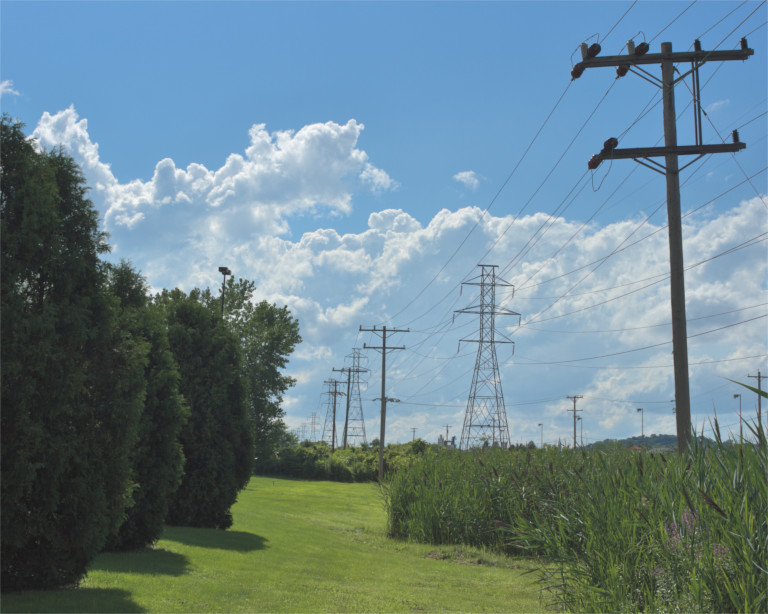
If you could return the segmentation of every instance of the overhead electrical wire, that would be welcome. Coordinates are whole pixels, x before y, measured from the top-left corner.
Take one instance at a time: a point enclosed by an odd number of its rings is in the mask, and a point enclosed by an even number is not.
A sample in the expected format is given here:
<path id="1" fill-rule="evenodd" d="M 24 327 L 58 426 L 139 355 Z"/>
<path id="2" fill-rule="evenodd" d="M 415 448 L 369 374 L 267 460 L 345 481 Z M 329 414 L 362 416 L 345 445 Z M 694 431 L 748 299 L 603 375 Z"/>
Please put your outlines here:
<path id="1" fill-rule="evenodd" d="M 600 355 L 555 361 L 536 361 L 529 359 L 527 364 L 554 365 L 565 365 L 571 363 L 583 362 L 629 354 L 656 348 L 666 345 L 670 345 L 673 341 L 669 340 L 636 348 L 629 349 Z M 726 325 L 713 329 L 699 333 L 688 335 L 687 338 L 690 339 L 698 337 L 745 324 L 768 317 L 767 313 L 739 322 Z"/>
<path id="2" fill-rule="evenodd" d="M 618 333 L 631 332 L 639 330 L 645 330 L 653 328 L 659 328 L 671 326 L 671 321 L 661 323 L 641 326 L 619 328 L 621 329 L 607 329 L 583 330 L 579 331 L 573 330 L 559 330 L 543 329 L 531 326 L 531 330 L 535 330 L 538 332 L 544 332 L 560 334 L 589 334 Z M 768 303 L 760 303 L 760 304 L 708 315 L 691 318 L 687 318 L 687 322 L 692 322 L 727 315 L 761 307 L 768 306 Z"/>
<path id="3" fill-rule="evenodd" d="M 679 19 L 684 14 L 692 7 L 696 4 L 697 0 L 693 0 L 690 5 L 689 5 L 669 23 L 663 28 L 654 36 L 647 43 L 650 44 Z"/>
<path id="4" fill-rule="evenodd" d="M 392 321 L 412 305 L 440 275 L 455 256 L 481 222 L 485 215 L 498 198 L 521 164 L 556 110 L 559 106 L 574 80 L 570 80 L 568 84 L 526 148 L 523 154 L 507 177 L 483 212 L 482 216 L 473 226 L 465 237 L 433 278 L 428 282 L 426 286 L 419 291 L 415 297 L 393 316 L 387 321 Z M 604 39 L 608 38 L 610 34 L 618 25 L 636 4 L 637 0 L 635 1 L 614 24 L 605 36 Z M 402 325 L 406 326 L 426 315 L 426 313 L 413 320 Z"/>
<path id="5" fill-rule="evenodd" d="M 481 222 L 486 214 L 494 204 L 521 164 L 556 110 L 570 88 L 572 81 L 568 83 L 553 107 L 535 134 L 533 138 L 514 167 L 484 210 L 480 218 L 474 225 L 452 253 L 448 259 L 424 287 L 399 311 L 388 321 L 392 321 L 414 303 L 431 285 L 441 274 L 463 246 Z"/>
<path id="6" fill-rule="evenodd" d="M 458 248 L 451 256 L 449 259 L 443 266 L 438 273 L 429 283 L 425 288 L 423 288 L 421 292 L 413 299 L 391 319 L 392 321 L 398 315 L 402 313 L 420 297 L 423 293 L 439 276 L 445 269 L 450 262 L 455 256 L 458 251 Z M 471 232 L 467 235 L 461 245 L 463 245 L 469 237 L 469 234 L 471 234 L 477 227 L 482 221 L 485 215 L 493 203 L 498 197 L 501 192 L 508 182 L 512 175 L 522 161 L 522 157 L 521 159 L 518 163 L 518 164 L 512 172 L 499 190 L 494 197 L 493 201 L 491 201 L 490 205 L 484 210 L 482 215 L 481 216 L 470 231 Z M 429 337 L 439 332 L 441 333 L 441 337 L 445 337 L 443 336 L 452 328 L 450 327 L 446 328 L 447 319 L 442 321 L 441 322 L 438 326 L 432 328 L 438 329 L 433 333 L 429 334 L 428 337 Z M 679 15 L 675 19 L 675 20 L 666 26 L 665 29 L 675 21 L 691 7 L 695 2 L 690 5 Z M 531 143 L 523 156 L 524 158 L 530 148 L 531 147 L 538 136 L 538 132 L 537 135 Z M 647 104 L 646 106 L 646 110 L 644 110 L 644 114 L 646 114 L 651 111 L 650 110 L 650 109 L 647 109 Z M 426 315 L 426 313 L 413 320 L 412 321 L 412 322 L 417 320 Z M 559 99 L 557 105 L 556 103 L 555 109 L 559 105 L 560 101 Z M 425 342 L 426 342 L 426 338 L 425 340 L 419 343 L 419 345 L 420 345 Z M 446 365 L 447 365 L 449 361 L 447 360 L 452 357 L 446 357 L 447 362 Z M 428 359 L 428 357 L 423 355 L 420 357 Z M 566 93 L 564 91 L 562 95 L 561 94 L 561 98 L 562 100 L 562 96 Z M 552 113 L 553 111 L 554 113 L 554 108 L 550 113 L 550 117 Z M 718 23 L 722 22 L 725 18 L 723 18 Z M 530 250 L 528 250 L 523 256 L 527 254 Z M 540 132 L 543 127 L 544 126 L 542 126 L 539 131 Z M 490 250 L 485 254 L 487 255 L 491 250 Z M 707 32 L 711 30 L 713 28 L 710 28 Z M 496 242 L 497 244 L 499 239 L 498 238 Z M 546 121 L 548 121 L 549 117 L 548 117 Z M 566 88 L 566 92 L 567 90 L 569 88 Z M 759 115 L 758 118 L 754 118 L 756 119 L 760 118 L 759 117 Z M 455 304 L 456 300 L 455 302 L 454 300 L 454 306 Z M 656 35 L 658 36 L 661 32 L 660 33 Z M 635 123 L 637 123 L 638 119 Z M 550 281 L 552 280 L 548 280 L 546 281 Z M 547 282 L 543 282 L 541 283 L 545 283 Z M 546 183 L 546 179 L 545 182 L 543 183 Z M 733 12 L 732 10 L 731 13 Z M 717 25 L 716 23 L 715 26 Z M 664 31 L 663 29 L 662 32 Z M 653 107 L 650 108 L 652 109 Z M 753 121 L 755 120 L 750 120 Z M 630 128 L 632 127 L 631 125 Z M 627 132 L 626 130 L 625 133 Z M 505 232 L 506 234 L 506 229 Z M 535 234 L 534 237 L 536 236 Z M 535 284 L 538 285 L 540 284 Z M 429 313 L 431 312 L 426 312 Z"/>
<path id="7" fill-rule="evenodd" d="M 545 365 L 572 368 L 599 370 L 632 370 L 655 369 L 666 369 L 674 367 L 672 363 L 661 365 L 589 365 L 571 364 L 534 362 L 515 362 L 515 366 L 540 366 Z M 754 355 L 702 361 L 689 361 L 689 366 L 698 366 L 748 360 L 760 359 L 768 357 L 768 354 L 757 354 Z M 530 360 L 526 358 L 523 360 Z"/>

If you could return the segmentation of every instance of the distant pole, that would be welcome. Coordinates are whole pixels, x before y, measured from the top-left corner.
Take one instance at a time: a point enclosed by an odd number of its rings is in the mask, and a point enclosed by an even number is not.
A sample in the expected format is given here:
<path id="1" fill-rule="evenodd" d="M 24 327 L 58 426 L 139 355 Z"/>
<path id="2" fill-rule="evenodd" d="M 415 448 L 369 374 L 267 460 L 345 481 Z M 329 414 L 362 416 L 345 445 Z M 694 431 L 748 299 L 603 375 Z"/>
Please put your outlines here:
<path id="1" fill-rule="evenodd" d="M 758 433 L 759 443 L 762 445 L 764 437 L 761 416 L 761 394 L 758 394 Z M 759 369 L 756 376 L 750 375 L 746 377 L 752 378 L 756 378 L 758 385 L 758 390 L 762 392 L 761 383 L 762 377 Z"/>
<path id="2" fill-rule="evenodd" d="M 573 400 L 573 408 L 566 411 L 573 411 L 573 444 L 574 450 L 577 446 L 576 427 L 576 413 L 582 411 L 576 409 L 576 403 L 578 399 L 582 399 L 584 395 L 576 395 L 572 396 L 567 396 L 567 398 Z"/>
<path id="3" fill-rule="evenodd" d="M 641 412 L 641 438 L 644 438 L 644 409 L 642 408 L 637 408 L 637 412 Z"/>
<path id="4" fill-rule="evenodd" d="M 734 399 L 738 397 L 739 399 L 739 416 L 740 436 L 740 443 L 743 443 L 742 417 L 742 409 L 741 394 L 735 394 L 733 395 Z"/>
<path id="5" fill-rule="evenodd" d="M 543 448 L 543 425 L 542 423 L 538 423 L 538 425 L 540 428 L 540 448 Z"/>
<path id="6" fill-rule="evenodd" d="M 226 279 L 227 275 L 233 275 L 230 269 L 224 266 L 217 267 L 219 271 L 223 276 L 223 280 L 221 300 L 221 313 L 222 319 L 224 314 L 224 299 L 226 283 Z"/>
<path id="7" fill-rule="evenodd" d="M 453 425 L 444 425 L 446 430 L 446 433 L 445 440 L 448 441 L 449 435 L 449 428 Z"/>
<path id="8" fill-rule="evenodd" d="M 415 433 L 417 430 L 417 428 L 415 427 L 411 427 L 412 435 L 412 441 L 415 441 Z"/>

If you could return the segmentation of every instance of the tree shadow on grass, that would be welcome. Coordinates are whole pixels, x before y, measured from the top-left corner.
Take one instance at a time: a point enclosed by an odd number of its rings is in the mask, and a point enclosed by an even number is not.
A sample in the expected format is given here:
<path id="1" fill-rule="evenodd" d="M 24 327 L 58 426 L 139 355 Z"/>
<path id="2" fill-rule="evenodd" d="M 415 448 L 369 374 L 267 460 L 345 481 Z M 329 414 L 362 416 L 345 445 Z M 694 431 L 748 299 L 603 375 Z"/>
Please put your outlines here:
<path id="1" fill-rule="evenodd" d="M 132 600 L 129 592 L 124 590 L 82 587 L 77 588 L 43 591 L 26 591 L 3 594 L 1 612 L 7 612 L 95 613 L 142 613 L 147 611 Z"/>
<path id="2" fill-rule="evenodd" d="M 156 574 L 161 574 L 173 576 L 181 576 L 189 571 L 189 560 L 185 555 L 160 548 L 145 548 L 138 550 L 126 552 L 103 553 L 96 557 L 93 563 L 89 566 L 89 570 L 96 570 L 123 573 Z"/>
<path id="3" fill-rule="evenodd" d="M 265 549 L 268 539 L 249 532 L 213 529 L 166 526 L 163 534 L 162 539 L 197 547 L 245 552 Z"/>

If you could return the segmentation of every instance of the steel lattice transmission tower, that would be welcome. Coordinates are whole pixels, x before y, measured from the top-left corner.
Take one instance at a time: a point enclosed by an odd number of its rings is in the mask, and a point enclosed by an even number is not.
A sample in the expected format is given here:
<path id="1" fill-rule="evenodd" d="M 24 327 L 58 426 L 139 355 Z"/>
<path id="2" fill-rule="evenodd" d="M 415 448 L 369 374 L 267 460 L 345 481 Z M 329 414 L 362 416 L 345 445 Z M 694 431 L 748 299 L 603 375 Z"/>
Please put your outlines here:
<path id="1" fill-rule="evenodd" d="M 333 370 L 347 373 L 347 397 L 345 421 L 343 435 L 343 446 L 346 450 L 347 445 L 353 445 L 353 439 L 357 439 L 359 443 L 367 443 L 360 390 L 360 374 L 369 370 L 360 366 L 361 359 L 366 357 L 361 355 L 361 349 L 354 348 L 352 354 L 345 357 L 351 360 L 352 366 Z"/>
<path id="2" fill-rule="evenodd" d="M 326 410 L 322 436 L 322 440 L 328 443 L 334 451 L 338 440 L 336 425 L 337 397 L 345 394 L 337 388 L 341 382 L 335 379 L 325 380 L 329 390 L 323 394 L 327 397 L 325 402 Z"/>
<path id="3" fill-rule="evenodd" d="M 475 314 L 480 316 L 480 325 L 477 339 L 463 339 L 459 342 L 478 342 L 478 350 L 459 448 L 464 449 L 486 444 L 491 445 L 497 444 L 504 448 L 509 447 L 510 437 L 495 347 L 497 343 L 514 343 L 499 332 L 502 339 L 497 339 L 495 320 L 496 315 L 511 315 L 520 317 L 520 314 L 498 306 L 496 299 L 496 288 L 500 286 L 512 289 L 512 285 L 496 276 L 497 265 L 478 265 L 481 269 L 480 275 L 461 285 L 479 286 L 480 294 L 477 303 L 454 313 Z"/>

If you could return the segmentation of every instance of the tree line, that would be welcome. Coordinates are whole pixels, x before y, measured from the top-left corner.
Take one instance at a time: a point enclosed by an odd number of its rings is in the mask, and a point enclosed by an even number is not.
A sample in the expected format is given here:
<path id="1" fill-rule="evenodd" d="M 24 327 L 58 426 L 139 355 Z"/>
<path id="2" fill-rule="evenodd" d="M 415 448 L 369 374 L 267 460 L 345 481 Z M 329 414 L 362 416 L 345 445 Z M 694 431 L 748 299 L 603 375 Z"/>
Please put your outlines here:
<path id="1" fill-rule="evenodd" d="M 231 508 L 253 471 L 254 458 L 267 458 L 285 433 L 281 397 L 295 381 L 281 372 L 300 339 L 298 322 L 285 307 L 253 300 L 255 284 L 247 279 L 229 280 L 222 302 L 207 289 L 150 291 L 146 279 L 126 261 L 112 265 L 101 258 L 110 249 L 79 167 L 60 149 L 41 151 L 25 136 L 22 125 L 4 114 L 0 123 L 1 323 L 2 396 L 1 431 L 2 476 L 1 557 L 3 591 L 76 585 L 98 551 L 143 548 L 157 541 L 165 524 L 226 529 L 232 524 Z"/>

